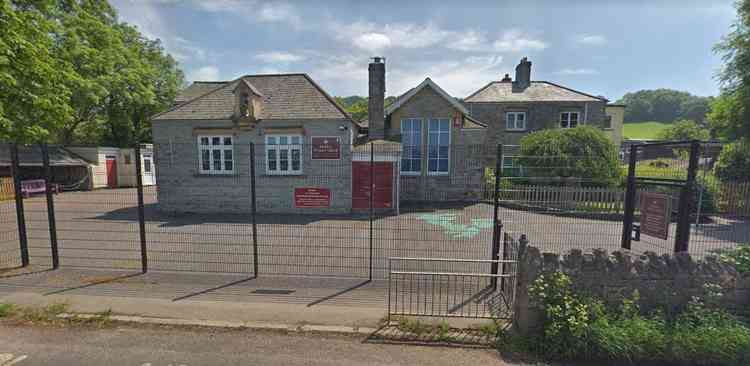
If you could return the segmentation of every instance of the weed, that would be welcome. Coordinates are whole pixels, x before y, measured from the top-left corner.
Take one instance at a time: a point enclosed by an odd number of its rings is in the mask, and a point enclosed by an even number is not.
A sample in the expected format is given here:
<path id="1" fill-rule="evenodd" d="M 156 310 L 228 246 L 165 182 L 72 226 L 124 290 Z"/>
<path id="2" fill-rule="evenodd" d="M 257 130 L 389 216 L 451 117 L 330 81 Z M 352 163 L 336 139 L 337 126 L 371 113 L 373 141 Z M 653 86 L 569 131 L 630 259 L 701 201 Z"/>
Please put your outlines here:
<path id="1" fill-rule="evenodd" d="M 13 315 L 14 314 L 16 309 L 15 308 L 12 304 L 8 304 L 0 303 L 0 318 L 8 317 Z"/>

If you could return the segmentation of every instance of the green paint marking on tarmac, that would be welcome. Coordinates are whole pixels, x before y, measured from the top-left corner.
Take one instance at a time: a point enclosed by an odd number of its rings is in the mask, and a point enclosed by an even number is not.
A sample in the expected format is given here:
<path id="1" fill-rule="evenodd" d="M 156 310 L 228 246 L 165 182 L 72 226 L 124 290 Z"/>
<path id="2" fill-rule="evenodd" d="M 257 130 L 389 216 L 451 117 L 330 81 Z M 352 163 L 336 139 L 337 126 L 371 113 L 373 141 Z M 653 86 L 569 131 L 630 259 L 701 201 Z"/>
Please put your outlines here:
<path id="1" fill-rule="evenodd" d="M 471 219 L 471 225 L 459 224 L 455 223 L 456 218 L 456 214 L 444 214 L 421 214 L 416 217 L 430 224 L 443 228 L 447 235 L 455 239 L 468 239 L 479 235 L 482 229 L 492 228 L 492 219 Z"/>

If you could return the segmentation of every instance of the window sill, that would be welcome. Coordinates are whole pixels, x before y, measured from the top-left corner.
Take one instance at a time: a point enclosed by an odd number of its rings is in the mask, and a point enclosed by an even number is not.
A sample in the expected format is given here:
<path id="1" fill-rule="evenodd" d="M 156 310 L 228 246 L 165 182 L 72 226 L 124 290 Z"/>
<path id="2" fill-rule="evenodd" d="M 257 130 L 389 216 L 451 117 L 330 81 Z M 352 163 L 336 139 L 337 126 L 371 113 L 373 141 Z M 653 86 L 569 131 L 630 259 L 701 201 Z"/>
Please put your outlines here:
<path id="1" fill-rule="evenodd" d="M 265 173 L 261 175 L 265 177 L 302 177 L 307 176 L 303 173 L 283 174 L 271 173 Z"/>
<path id="2" fill-rule="evenodd" d="M 423 175 L 420 173 L 422 172 L 400 172 L 400 176 L 415 177 Z"/>
<path id="3" fill-rule="evenodd" d="M 509 132 L 520 133 L 528 132 L 528 130 L 524 129 L 506 129 L 505 132 Z"/>
<path id="4" fill-rule="evenodd" d="M 450 173 L 448 172 L 429 172 L 428 171 L 427 176 L 434 177 L 446 177 L 450 175 Z"/>
<path id="5" fill-rule="evenodd" d="M 229 173 L 197 173 L 192 176 L 199 178 L 218 177 L 235 177 L 239 176 L 237 173 L 233 172 Z"/>

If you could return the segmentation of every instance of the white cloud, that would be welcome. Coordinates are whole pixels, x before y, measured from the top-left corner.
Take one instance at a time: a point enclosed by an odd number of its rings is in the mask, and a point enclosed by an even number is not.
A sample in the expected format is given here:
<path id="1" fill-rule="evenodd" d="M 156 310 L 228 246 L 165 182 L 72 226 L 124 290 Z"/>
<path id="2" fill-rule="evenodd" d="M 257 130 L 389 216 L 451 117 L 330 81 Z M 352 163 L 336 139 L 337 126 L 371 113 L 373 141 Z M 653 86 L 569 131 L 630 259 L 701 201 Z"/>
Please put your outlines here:
<path id="1" fill-rule="evenodd" d="M 567 68 L 556 72 L 556 74 L 565 75 L 595 75 L 599 73 L 597 70 L 586 68 L 577 68 L 575 69 Z"/>
<path id="2" fill-rule="evenodd" d="M 606 43 L 607 41 L 606 37 L 602 35 L 581 35 L 576 38 L 576 42 L 580 44 L 589 45 L 602 45 Z"/>
<path id="3" fill-rule="evenodd" d="M 352 41 L 355 46 L 361 49 L 369 51 L 378 51 L 382 49 L 387 48 L 391 46 L 391 39 L 387 35 L 380 33 L 366 33 L 355 37 Z"/>
<path id="4" fill-rule="evenodd" d="M 548 47 L 548 44 L 541 40 L 532 38 L 517 30 L 511 30 L 505 32 L 500 39 L 496 40 L 493 45 L 496 51 L 503 51 L 518 52 L 542 50 Z"/>
<path id="5" fill-rule="evenodd" d="M 261 61 L 268 63 L 291 63 L 301 61 L 305 59 L 304 56 L 282 51 L 273 51 L 271 52 L 267 52 L 256 55 L 255 58 Z"/>
<path id="6" fill-rule="evenodd" d="M 204 66 L 192 71 L 188 73 L 187 79 L 191 81 L 215 81 L 219 80 L 219 71 L 217 67 L 212 65 L 207 65 L 209 66 Z"/>
<path id="7" fill-rule="evenodd" d="M 250 20 L 256 19 L 261 22 L 285 22 L 297 27 L 301 27 L 303 23 L 296 8 L 291 4 L 283 2 L 261 2 L 250 0 L 219 0 L 201 1 L 195 0 L 195 3 L 202 9 L 211 12 L 218 12 L 236 14 L 240 14 Z"/>
<path id="8" fill-rule="evenodd" d="M 486 39 L 484 35 L 478 31 L 470 30 L 456 35 L 455 40 L 447 44 L 447 48 L 463 51 L 486 51 Z"/>
<path id="9" fill-rule="evenodd" d="M 464 51 L 487 51 L 481 47 L 485 41 L 484 36 L 476 30 L 469 30 L 460 32 L 444 29 L 431 22 L 425 24 L 403 23 L 393 23 L 381 25 L 370 22 L 359 21 L 351 24 L 332 24 L 331 29 L 337 39 L 360 49 L 368 51 L 375 51 L 392 48 L 416 49 L 443 45 L 448 48 Z"/>

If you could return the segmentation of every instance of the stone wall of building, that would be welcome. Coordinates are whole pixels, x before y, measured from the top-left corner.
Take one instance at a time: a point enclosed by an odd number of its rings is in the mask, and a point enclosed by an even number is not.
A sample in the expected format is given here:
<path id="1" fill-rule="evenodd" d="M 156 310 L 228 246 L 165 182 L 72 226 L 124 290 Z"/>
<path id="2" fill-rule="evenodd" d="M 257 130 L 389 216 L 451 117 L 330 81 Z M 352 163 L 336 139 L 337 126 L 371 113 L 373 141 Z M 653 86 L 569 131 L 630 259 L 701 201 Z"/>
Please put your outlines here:
<path id="1" fill-rule="evenodd" d="M 257 212 L 288 213 L 347 213 L 351 211 L 351 165 L 352 151 L 350 143 L 350 121 L 339 120 L 274 121 L 260 124 L 253 129 L 242 129 L 234 127 L 232 121 L 170 121 L 153 121 L 153 130 L 159 205 L 161 210 L 183 212 L 241 213 L 251 212 L 250 143 L 255 143 Z M 290 134 L 302 134 L 304 141 L 302 152 L 302 175 L 271 175 L 266 172 L 265 137 L 271 130 L 290 129 Z M 234 174 L 200 174 L 199 167 L 198 135 L 233 135 Z M 328 188 L 331 192 L 331 203 L 329 208 L 294 208 L 294 192 L 295 188 Z M 311 160 L 310 138 L 315 136 L 330 136 L 339 137 L 341 142 L 341 160 Z M 339 127 L 349 125 L 345 130 Z"/>
<path id="2" fill-rule="evenodd" d="M 585 253 L 577 249 L 561 255 L 557 253 L 544 253 L 521 238 L 517 279 L 514 327 L 522 334 L 534 333 L 540 329 L 542 316 L 529 297 L 528 288 L 541 274 L 560 271 L 570 276 L 575 293 L 600 299 L 607 304 L 615 306 L 621 303 L 622 299 L 629 297 L 637 290 L 639 294 L 639 305 L 643 311 L 661 309 L 672 312 L 682 308 L 695 296 L 703 296 L 709 290 L 706 285 L 713 285 L 721 288 L 721 304 L 732 312 L 745 313 L 750 309 L 750 275 L 739 274 L 733 267 L 720 261 L 713 255 L 698 260 L 685 253 L 661 256 L 651 252 L 640 255 L 625 251 L 616 251 L 611 253 L 601 250 Z"/>

